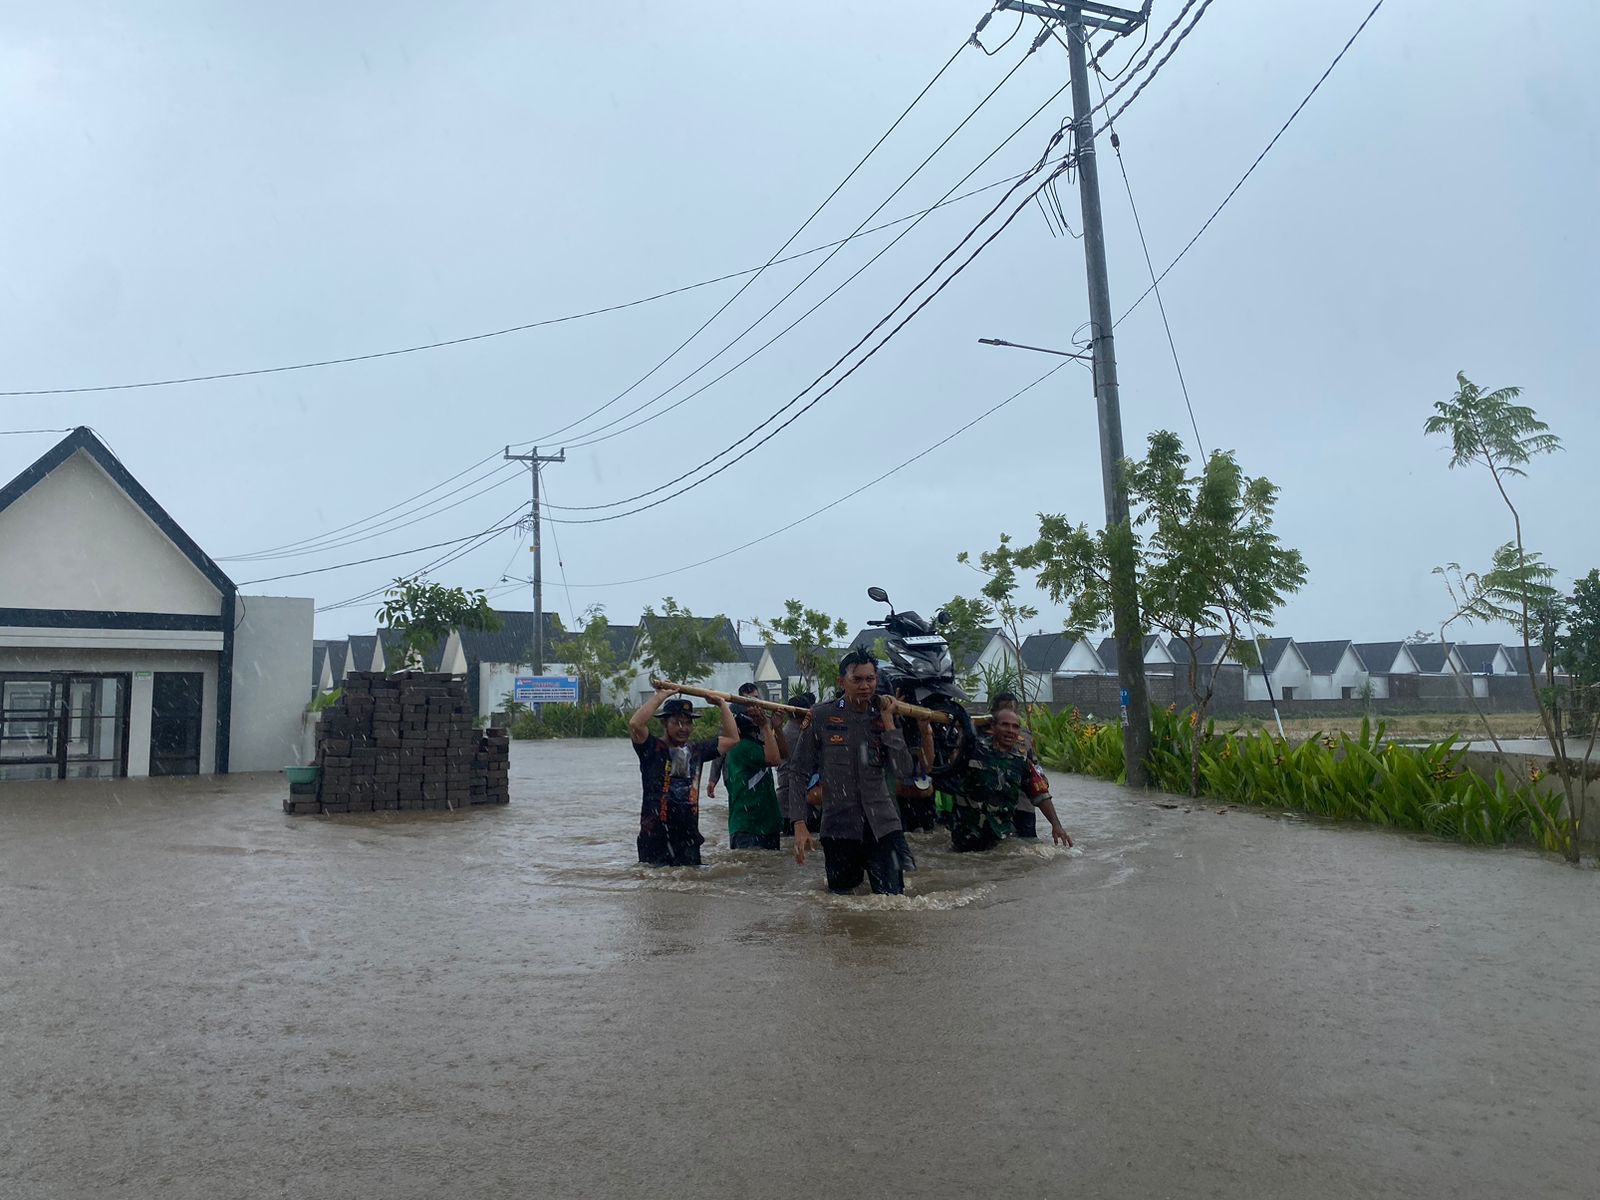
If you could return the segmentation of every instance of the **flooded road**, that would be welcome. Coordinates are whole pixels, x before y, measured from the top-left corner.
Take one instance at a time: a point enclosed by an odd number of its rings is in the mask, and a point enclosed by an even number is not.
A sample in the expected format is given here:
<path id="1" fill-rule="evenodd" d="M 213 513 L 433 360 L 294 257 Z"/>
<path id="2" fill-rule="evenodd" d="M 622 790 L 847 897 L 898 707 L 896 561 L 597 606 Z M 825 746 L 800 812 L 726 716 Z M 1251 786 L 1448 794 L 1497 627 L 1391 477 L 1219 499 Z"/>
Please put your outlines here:
<path id="1" fill-rule="evenodd" d="M 1056 781 L 1077 853 L 1018 845 L 956 860 L 929 833 L 912 839 L 922 865 L 906 898 L 829 897 L 819 862 L 725 849 L 725 809 L 706 807 L 707 869 L 651 872 L 633 863 L 639 775 L 624 743 L 515 744 L 510 808 L 323 818 L 282 816 L 278 777 L 5 785 L 0 791 L 0 1194 L 9 1197 L 458 1197 L 1077 1196 L 1140 1197 L 1593 1196 L 1600 1073 L 1600 875 L 1523 851 L 1486 851 L 1233 809 L 1165 807 L 1092 781 Z"/>

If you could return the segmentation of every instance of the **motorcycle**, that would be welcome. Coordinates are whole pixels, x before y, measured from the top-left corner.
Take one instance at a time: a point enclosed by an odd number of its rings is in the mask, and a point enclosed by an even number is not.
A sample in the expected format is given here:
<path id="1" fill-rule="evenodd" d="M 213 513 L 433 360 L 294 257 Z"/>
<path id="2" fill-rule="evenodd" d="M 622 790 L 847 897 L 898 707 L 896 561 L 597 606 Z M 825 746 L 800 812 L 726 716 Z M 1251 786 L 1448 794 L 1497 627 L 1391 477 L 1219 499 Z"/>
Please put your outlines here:
<path id="1" fill-rule="evenodd" d="M 951 715 L 952 722 L 932 725 L 936 761 L 924 765 L 930 777 L 902 783 L 902 808 L 908 828 L 928 828 L 934 824 L 932 794 L 933 782 L 967 758 L 977 736 L 964 702 L 969 698 L 956 680 L 950 645 L 940 629 L 951 621 L 948 613 L 940 609 L 931 623 L 914 611 L 896 612 L 885 589 L 873 585 L 866 591 L 871 600 L 890 605 L 887 618 L 867 622 L 869 627 L 883 628 L 888 662 L 879 666 L 879 689 L 900 699 Z M 910 719 L 902 721 L 909 746 L 919 745 L 919 737 Z"/>

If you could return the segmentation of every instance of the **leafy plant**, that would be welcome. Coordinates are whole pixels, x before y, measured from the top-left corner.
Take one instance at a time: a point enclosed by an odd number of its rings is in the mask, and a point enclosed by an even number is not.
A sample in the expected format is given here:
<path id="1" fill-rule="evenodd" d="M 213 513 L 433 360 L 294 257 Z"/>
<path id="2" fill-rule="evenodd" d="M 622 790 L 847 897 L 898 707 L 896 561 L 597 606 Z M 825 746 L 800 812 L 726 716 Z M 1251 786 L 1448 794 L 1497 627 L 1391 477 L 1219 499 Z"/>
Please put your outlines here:
<path id="1" fill-rule="evenodd" d="M 602 704 L 607 687 L 615 692 L 624 692 L 636 671 L 632 644 L 625 655 L 617 649 L 610 635 L 609 621 L 600 605 L 592 605 L 585 613 L 581 629 L 576 633 L 564 636 L 557 644 L 557 650 L 579 681 L 580 703 L 591 705 Z"/>
<path id="2" fill-rule="evenodd" d="M 652 607 L 646 607 L 642 620 L 646 628 L 645 648 L 641 660 L 644 666 L 658 676 L 679 683 L 694 685 L 709 676 L 715 663 L 728 653 L 722 627 L 726 624 L 726 617 L 699 618 L 669 596 L 664 598 L 659 615 Z"/>
<path id="3" fill-rule="evenodd" d="M 1271 528 L 1278 489 L 1265 479 L 1245 476 L 1231 452 L 1213 452 L 1198 475 L 1191 474 L 1181 438 L 1167 430 L 1151 433 L 1145 459 L 1123 464 L 1134 514 L 1131 527 L 1094 533 L 1062 516 L 1041 514 L 1038 541 L 1017 554 L 1017 566 L 1036 571 L 1038 581 L 1054 602 L 1068 605 L 1068 631 L 1078 636 L 1109 623 L 1116 605 L 1110 565 L 1121 551 L 1115 540 L 1131 537 L 1137 565 L 1138 607 L 1148 625 L 1172 635 L 1188 649 L 1187 679 L 1198 720 L 1204 720 L 1221 671 L 1229 660 L 1250 666 L 1255 648 L 1241 633 L 1251 622 L 1267 625 L 1286 595 L 1301 588 L 1307 575 L 1301 553 L 1283 546 Z M 1190 761 L 1190 794 L 1199 794 L 1201 764 L 1197 752 Z"/>
<path id="4" fill-rule="evenodd" d="M 962 665 L 981 653 L 988 640 L 993 611 L 991 603 L 983 597 L 968 598 L 957 594 L 941 607 L 949 619 L 941 630 L 948 644 L 961 686 L 969 692 L 975 691 L 981 679 L 977 671 L 970 668 L 964 670 Z"/>
<path id="5" fill-rule="evenodd" d="M 336 705 L 342 697 L 342 688 L 336 688 L 329 692 L 320 694 L 313 698 L 308 707 L 308 711 L 314 713 L 320 713 Z"/>
<path id="6" fill-rule="evenodd" d="M 1510 781 L 1502 771 L 1489 780 L 1463 767 L 1467 747 L 1452 738 L 1417 748 L 1384 741 L 1385 726 L 1364 720 L 1357 735 L 1316 736 L 1294 746 L 1265 731 L 1217 731 L 1213 722 L 1201 722 L 1195 710 L 1168 709 L 1152 714 L 1151 776 L 1165 791 L 1182 792 L 1190 788 L 1190 765 L 1197 751 L 1201 765 L 1201 794 L 1231 803 L 1292 808 L 1328 818 L 1360 821 L 1421 832 L 1477 845 L 1532 841 L 1549 850 L 1563 849 L 1563 841 L 1549 832 L 1562 798 L 1541 791 L 1534 781 Z M 1035 747 L 1047 768 L 1116 779 L 1122 747 L 1121 728 L 1083 722 L 1076 713 L 1038 713 L 1034 716 Z"/>
<path id="7" fill-rule="evenodd" d="M 1480 575 L 1460 574 L 1460 584 L 1466 594 L 1457 598 L 1457 615 L 1464 620 L 1507 620 L 1521 633 L 1530 684 L 1542 727 L 1553 754 L 1565 803 L 1564 812 L 1551 819 L 1544 836 L 1561 842 L 1564 855 L 1575 864 L 1581 857 L 1580 833 L 1586 810 L 1589 771 L 1574 767 L 1550 697 L 1545 694 L 1532 669 L 1536 611 L 1552 602 L 1551 571 L 1526 545 L 1520 512 L 1506 489 L 1509 480 L 1527 475 L 1525 469 L 1535 457 L 1561 450 L 1561 442 L 1529 406 L 1516 403 L 1522 389 L 1510 386 L 1486 392 L 1458 371 L 1456 394 L 1434 404 L 1434 414 L 1424 422 L 1424 433 L 1448 436 L 1451 446 L 1450 468 L 1483 466 L 1511 517 L 1514 539 L 1496 550 L 1490 570 Z"/>
<path id="8" fill-rule="evenodd" d="M 824 678 L 836 678 L 838 640 L 848 635 L 849 628 L 845 620 L 833 618 L 818 610 L 805 607 L 796 599 L 785 600 L 785 613 L 768 621 L 756 621 L 757 627 L 768 647 L 783 639 L 793 647 L 797 672 L 808 689 L 816 693 Z"/>
<path id="9" fill-rule="evenodd" d="M 1010 535 L 1002 532 L 996 549 L 980 553 L 975 569 L 988 577 L 980 592 L 1000 621 L 1009 638 L 1008 648 L 1013 660 L 1010 686 L 1000 689 L 991 688 L 985 678 L 986 694 L 992 697 L 996 690 L 1013 691 L 1027 706 L 1039 697 L 1027 695 L 1026 682 L 1029 678 L 1021 658 L 1022 626 L 1038 617 L 1038 608 L 1018 600 L 1017 593 L 1019 585 L 1019 550 L 1011 545 Z M 972 566 L 969 554 L 964 551 L 957 555 L 957 562 Z"/>
<path id="10" fill-rule="evenodd" d="M 432 582 L 420 576 L 396 579 L 386 591 L 384 602 L 375 615 L 380 624 L 396 631 L 400 651 L 395 670 L 420 666 L 452 629 L 487 631 L 500 627 L 499 615 L 490 607 L 482 589 L 466 590 Z"/>

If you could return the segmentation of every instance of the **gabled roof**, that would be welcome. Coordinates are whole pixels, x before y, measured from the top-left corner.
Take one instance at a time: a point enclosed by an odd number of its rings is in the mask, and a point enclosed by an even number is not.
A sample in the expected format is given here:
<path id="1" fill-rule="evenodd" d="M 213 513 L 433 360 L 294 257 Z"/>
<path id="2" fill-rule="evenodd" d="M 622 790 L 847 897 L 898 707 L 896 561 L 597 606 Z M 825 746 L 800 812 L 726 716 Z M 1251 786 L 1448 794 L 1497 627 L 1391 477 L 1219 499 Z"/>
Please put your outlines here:
<path id="1" fill-rule="evenodd" d="M 1108 672 L 1115 673 L 1119 670 L 1120 658 L 1115 637 L 1104 637 L 1095 649 L 1096 653 Z M 1158 648 L 1167 649 L 1158 635 L 1149 634 L 1144 637 L 1143 650 L 1144 658 L 1148 661 L 1151 651 Z"/>
<path id="2" fill-rule="evenodd" d="M 0 489 L 0 513 L 5 510 L 80 450 L 101 468 L 160 531 L 224 597 L 236 592 L 235 584 L 126 469 L 115 455 L 88 427 L 79 426 Z"/>
<path id="3" fill-rule="evenodd" d="M 313 641 L 312 650 L 312 673 L 313 689 L 319 688 L 324 664 L 327 658 L 327 648 L 325 643 Z"/>
<path id="4" fill-rule="evenodd" d="M 668 618 L 658 615 L 641 617 L 640 632 L 647 637 L 652 626 L 660 626 L 669 620 L 676 621 L 691 620 L 699 627 L 717 635 L 723 646 L 723 652 L 727 657 L 717 661 L 732 663 L 747 663 L 737 630 L 732 621 L 724 616 L 710 617 Z"/>
<path id="5" fill-rule="evenodd" d="M 485 662 L 519 664 L 530 662 L 533 654 L 534 615 L 531 611 L 495 610 L 501 622 L 497 629 L 489 631 L 460 631 L 461 647 L 468 663 Z M 556 660 L 555 650 L 564 633 L 558 613 L 546 612 L 543 616 L 543 653 L 547 662 Z"/>
<path id="6" fill-rule="evenodd" d="M 1505 651 L 1510 659 L 1514 672 L 1521 674 L 1528 674 L 1527 666 L 1528 656 L 1522 646 L 1506 646 Z M 1546 655 L 1541 647 L 1532 646 L 1532 659 L 1535 671 L 1542 673 L 1545 668 Z"/>
<path id="7" fill-rule="evenodd" d="M 392 672 L 400 670 L 403 666 L 404 652 L 400 646 L 399 634 L 391 628 L 379 628 L 377 635 L 384 648 L 387 669 Z M 448 639 L 443 639 L 423 657 L 423 669 L 427 671 L 439 671 L 445 644 Z"/>
<path id="8" fill-rule="evenodd" d="M 1317 674 L 1332 674 L 1337 671 L 1347 650 L 1354 650 L 1354 645 L 1348 638 L 1323 641 L 1295 642 L 1312 673 Z M 1362 661 L 1357 653 L 1358 662 Z"/>
<path id="9" fill-rule="evenodd" d="M 1061 666 L 1079 640 L 1064 633 L 1031 635 L 1023 639 L 1021 650 L 1022 661 L 1026 670 L 1040 673 L 1053 672 Z"/>
<path id="10" fill-rule="evenodd" d="M 764 652 L 770 655 L 775 669 L 781 680 L 786 681 L 799 675 L 795 650 L 792 644 L 774 642 L 762 648 Z"/>
<path id="11" fill-rule="evenodd" d="M 333 684 L 336 688 L 341 686 L 345 676 L 349 646 L 347 639 L 330 639 L 313 642 L 314 647 L 319 645 L 326 653 Z"/>
<path id="12" fill-rule="evenodd" d="M 355 669 L 362 671 L 369 671 L 373 669 L 374 652 L 378 644 L 378 639 L 375 635 L 352 635 L 348 640 L 355 663 Z"/>
<path id="13" fill-rule="evenodd" d="M 1389 674 L 1394 663 L 1403 652 L 1409 654 L 1409 648 L 1406 643 L 1399 641 L 1355 643 L 1355 649 L 1369 672 L 1376 674 Z M 1415 659 L 1413 655 L 1412 660 L 1415 665 Z"/>
<path id="14" fill-rule="evenodd" d="M 1408 648 L 1422 673 L 1429 674 L 1446 674 L 1450 669 L 1446 662 L 1453 643 L 1408 643 Z"/>
<path id="15" fill-rule="evenodd" d="M 766 649 L 765 645 L 756 645 L 742 644 L 745 660 L 754 668 L 759 664 Z"/>
<path id="16" fill-rule="evenodd" d="M 1486 675 L 1495 673 L 1495 660 L 1504 648 L 1501 644 L 1456 644 L 1455 648 L 1469 674 Z"/>
<path id="17" fill-rule="evenodd" d="M 1000 627 L 982 627 L 974 632 L 982 636 L 974 639 L 973 647 L 964 651 L 954 665 L 957 672 L 967 672 L 973 669 L 983 653 L 1001 632 Z"/>

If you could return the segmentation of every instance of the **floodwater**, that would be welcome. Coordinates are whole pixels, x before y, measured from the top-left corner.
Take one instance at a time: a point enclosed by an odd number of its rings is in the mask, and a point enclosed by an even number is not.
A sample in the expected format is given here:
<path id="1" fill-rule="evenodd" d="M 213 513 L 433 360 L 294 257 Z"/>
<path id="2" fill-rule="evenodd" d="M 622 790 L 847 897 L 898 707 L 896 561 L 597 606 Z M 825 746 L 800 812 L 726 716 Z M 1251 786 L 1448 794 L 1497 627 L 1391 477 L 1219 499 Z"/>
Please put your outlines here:
<path id="1" fill-rule="evenodd" d="M 882 1196 L 1297 1197 L 1594 1196 L 1600 1111 L 1600 874 L 1525 851 L 1487 851 L 1267 814 L 1159 802 L 1089 781 L 1056 781 L 1078 852 L 1019 846 L 955 861 L 930 833 L 913 838 L 923 864 L 907 898 L 828 897 L 818 862 L 725 850 L 721 807 L 703 813 L 708 868 L 652 872 L 633 863 L 639 776 L 624 743 L 516 744 L 508 809 L 285 818 L 276 777 L 4 785 L 0 802 L 0 1194 L 9 1197 L 675 1197 Z"/>

